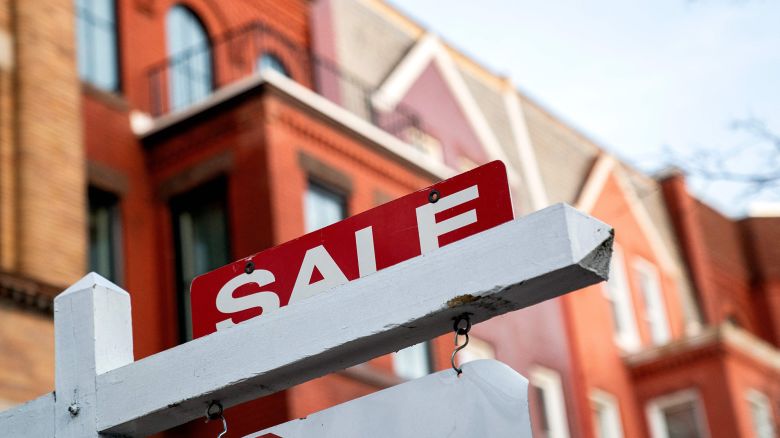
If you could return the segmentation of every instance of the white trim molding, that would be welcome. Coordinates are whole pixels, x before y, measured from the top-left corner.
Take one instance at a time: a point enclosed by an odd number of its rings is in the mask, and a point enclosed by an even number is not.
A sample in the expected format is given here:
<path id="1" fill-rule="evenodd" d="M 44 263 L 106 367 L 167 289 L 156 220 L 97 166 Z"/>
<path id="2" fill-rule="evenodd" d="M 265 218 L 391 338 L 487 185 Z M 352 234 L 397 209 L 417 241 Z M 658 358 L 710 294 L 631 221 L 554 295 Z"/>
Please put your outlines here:
<path id="1" fill-rule="evenodd" d="M 622 422 L 619 403 L 617 398 L 608 392 L 598 389 L 592 389 L 589 394 L 589 398 L 593 406 L 595 433 L 598 438 L 623 438 Z"/>
<path id="2" fill-rule="evenodd" d="M 632 262 L 632 267 L 636 274 L 635 278 L 638 290 L 642 298 L 644 320 L 647 324 L 650 335 L 652 345 L 663 345 L 669 342 L 672 337 L 669 318 L 668 319 L 667 305 L 658 269 L 654 264 L 638 256 L 634 256 Z M 643 280 L 650 282 L 645 284 Z"/>
<path id="3" fill-rule="evenodd" d="M 606 298 L 614 308 L 613 316 L 615 329 L 614 337 L 616 345 L 626 352 L 634 352 L 639 350 L 641 346 L 641 340 L 637 326 L 636 317 L 637 312 L 634 303 L 632 291 L 628 278 L 625 259 L 620 246 L 614 242 L 612 257 L 610 261 L 610 276 L 608 281 L 602 284 L 603 291 Z"/>
<path id="4" fill-rule="evenodd" d="M 431 33 L 426 33 L 417 42 L 403 59 L 396 66 L 381 85 L 374 93 L 372 97 L 372 103 L 379 109 L 387 111 L 393 109 L 407 93 L 432 60 L 436 58 L 436 52 L 442 50 L 438 37 Z"/>
<path id="5" fill-rule="evenodd" d="M 656 346 L 644 349 L 625 358 L 626 363 L 632 367 L 640 367 L 654 362 L 663 358 L 683 354 L 687 351 L 691 351 L 722 342 L 730 348 L 738 351 L 753 360 L 772 369 L 773 371 L 780 372 L 780 350 L 749 332 L 736 326 L 725 320 L 720 325 L 707 327 L 695 335 L 689 336 L 675 340 L 663 346 Z"/>
<path id="6" fill-rule="evenodd" d="M 565 401 L 560 375 L 557 371 L 537 365 L 533 367 L 529 374 L 529 381 L 532 386 L 537 388 L 542 391 L 544 395 L 543 400 L 549 434 L 548 432 L 547 438 L 569 438 L 569 432 Z"/>
<path id="7" fill-rule="evenodd" d="M 664 415 L 665 410 L 689 403 L 691 403 L 694 410 L 695 422 L 698 433 L 701 438 L 709 437 L 709 433 L 706 421 L 706 415 L 697 389 L 689 388 L 655 398 L 648 402 L 646 406 L 646 414 L 650 430 L 650 436 L 653 438 L 670 438 L 668 431 L 666 419 Z"/>
<path id="8" fill-rule="evenodd" d="M 609 176 L 611 175 L 616 165 L 616 161 L 612 156 L 605 154 L 601 154 L 597 159 L 574 205 L 578 210 L 590 213 L 594 208 L 596 203 L 603 192 L 605 186 Z"/>
<path id="9" fill-rule="evenodd" d="M 492 160 L 500 160 L 507 164 L 508 177 L 510 184 L 515 185 L 520 181 L 515 169 L 511 165 L 495 134 L 490 127 L 459 71 L 454 61 L 437 36 L 430 33 L 426 33 L 389 75 L 372 97 L 372 104 L 379 109 L 387 111 L 395 107 L 403 98 L 430 63 L 434 62 L 455 99 L 488 156 Z"/>
<path id="10" fill-rule="evenodd" d="M 438 179 L 445 179 L 455 175 L 456 171 L 430 155 L 386 132 L 335 103 L 279 73 L 271 70 L 265 70 L 235 82 L 216 91 L 203 101 L 184 110 L 153 119 L 150 123 L 140 115 L 134 115 L 135 120 L 131 122 L 137 136 L 143 138 L 154 134 L 192 117 L 197 114 L 258 86 L 266 83 L 308 108 L 372 142 L 392 155 Z"/>
<path id="11" fill-rule="evenodd" d="M 749 407 L 751 420 L 751 424 L 755 438 L 776 438 L 776 427 L 773 415 L 772 404 L 769 398 L 763 393 L 755 389 L 751 388 L 747 390 L 745 397 Z"/>
<path id="12" fill-rule="evenodd" d="M 537 210 L 545 207 L 549 205 L 549 201 L 540 172 L 538 162 L 531 141 L 524 115 L 519 101 L 519 97 L 511 84 L 506 91 L 502 92 L 511 130 L 517 150 L 523 177 L 531 200 L 532 209 Z"/>

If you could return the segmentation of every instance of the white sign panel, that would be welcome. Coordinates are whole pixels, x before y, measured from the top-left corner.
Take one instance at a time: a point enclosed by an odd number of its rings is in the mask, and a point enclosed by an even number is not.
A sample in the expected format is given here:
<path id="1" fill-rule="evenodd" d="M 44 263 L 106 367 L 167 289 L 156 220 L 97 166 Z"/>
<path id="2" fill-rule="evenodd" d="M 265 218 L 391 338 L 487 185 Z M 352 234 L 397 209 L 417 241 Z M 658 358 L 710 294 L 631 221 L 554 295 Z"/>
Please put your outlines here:
<path id="1" fill-rule="evenodd" d="M 463 372 L 459 378 L 452 369 L 442 371 L 377 392 L 330 408 L 301 419 L 295 420 L 249 435 L 244 438 L 345 438 L 436 437 L 469 438 L 481 436 L 496 438 L 532 438 L 528 404 L 528 381 L 508 366 L 495 360 L 480 360 L 463 364 Z"/>

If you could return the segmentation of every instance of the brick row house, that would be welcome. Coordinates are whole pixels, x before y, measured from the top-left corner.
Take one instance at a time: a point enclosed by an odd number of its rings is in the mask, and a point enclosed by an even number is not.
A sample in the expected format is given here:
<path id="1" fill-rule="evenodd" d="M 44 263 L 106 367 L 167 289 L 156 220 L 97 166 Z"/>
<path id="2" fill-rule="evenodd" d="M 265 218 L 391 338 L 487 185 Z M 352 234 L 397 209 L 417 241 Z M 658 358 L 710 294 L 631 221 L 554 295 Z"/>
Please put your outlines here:
<path id="1" fill-rule="evenodd" d="M 566 202 L 615 226 L 616 234 L 611 281 L 475 326 L 482 352 L 502 360 L 529 377 L 534 388 L 530 398 L 535 434 L 553 437 L 585 436 L 614 437 L 692 437 L 775 436 L 778 402 L 777 295 L 773 267 L 778 264 L 776 217 L 751 218 L 736 222 L 718 214 L 688 195 L 682 182 L 651 178 L 621 162 L 522 93 L 508 80 L 489 71 L 382 0 L 325 0 L 315 3 L 314 48 L 372 85 L 372 102 L 378 110 L 407 107 L 423 117 L 422 135 L 411 141 L 457 170 L 499 158 L 508 164 L 518 216 L 557 202 Z M 690 215 L 694 203 L 702 213 Z"/>
<path id="2" fill-rule="evenodd" d="M 496 357 L 530 378 L 533 427 L 538 437 L 774 436 L 778 407 L 780 296 L 776 217 L 729 220 L 688 195 L 681 175 L 655 180 L 625 165 L 499 77 L 387 4 L 379 0 L 255 1 L 95 0 L 28 2 L 5 0 L 0 9 L 0 167 L 0 354 L 0 402 L 10 406 L 52 389 L 53 355 L 50 297 L 88 270 L 95 270 L 132 293 L 136 360 L 190 340 L 188 286 L 193 276 L 375 206 L 495 158 L 506 162 L 517 216 L 565 201 L 615 226 L 616 242 L 611 281 L 479 325 L 461 359 Z M 452 339 L 445 336 L 226 411 L 232 435 L 251 432 L 449 366 Z M 168 436 L 210 436 L 220 426 L 195 422 L 164 434 Z"/>

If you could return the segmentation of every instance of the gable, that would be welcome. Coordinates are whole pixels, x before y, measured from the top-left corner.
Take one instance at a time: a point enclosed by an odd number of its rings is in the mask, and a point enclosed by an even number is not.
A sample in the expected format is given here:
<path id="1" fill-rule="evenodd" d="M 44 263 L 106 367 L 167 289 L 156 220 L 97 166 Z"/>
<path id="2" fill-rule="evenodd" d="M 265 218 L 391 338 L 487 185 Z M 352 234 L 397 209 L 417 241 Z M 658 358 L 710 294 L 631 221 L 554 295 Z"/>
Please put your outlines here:
<path id="1" fill-rule="evenodd" d="M 424 122 L 423 131 L 436 138 L 441 144 L 444 162 L 452 168 L 462 170 L 464 162 L 484 163 L 490 160 L 466 116 L 446 83 L 438 66 L 433 62 L 429 62 L 402 98 L 399 104 L 403 107 L 407 107 L 419 115 Z"/>
<path id="2" fill-rule="evenodd" d="M 601 155 L 596 161 L 577 199 L 576 208 L 593 215 L 613 226 L 616 230 L 616 236 L 621 229 L 628 230 L 633 239 L 642 239 L 645 243 L 647 258 L 655 260 L 664 272 L 679 277 L 680 270 L 656 226 L 639 198 L 635 192 L 628 178 L 615 159 L 607 155 Z"/>

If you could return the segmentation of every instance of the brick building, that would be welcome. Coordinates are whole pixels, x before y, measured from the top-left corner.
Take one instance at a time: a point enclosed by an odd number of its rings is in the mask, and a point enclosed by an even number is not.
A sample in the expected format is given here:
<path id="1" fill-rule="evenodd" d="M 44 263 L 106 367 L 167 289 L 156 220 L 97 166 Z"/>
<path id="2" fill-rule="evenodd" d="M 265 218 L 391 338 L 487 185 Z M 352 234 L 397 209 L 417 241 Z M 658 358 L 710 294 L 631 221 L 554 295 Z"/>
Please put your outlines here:
<path id="1" fill-rule="evenodd" d="M 50 315 L 51 297 L 91 268 L 132 292 L 136 360 L 189 340 L 188 286 L 193 276 L 398 197 L 453 174 L 453 170 L 416 149 L 395 135 L 414 123 L 409 113 L 387 111 L 380 120 L 348 111 L 321 95 L 326 86 L 348 87 L 356 96 L 369 90 L 326 60 L 310 56 L 309 1 L 265 2 L 239 0 L 220 5 L 207 1 L 96 1 L 58 2 L 3 2 L 2 86 L 3 126 L 2 159 L 2 292 L 26 307 L 2 303 L 0 396 L 6 406 L 36 397 L 53 386 L 53 347 Z M 447 347 L 435 350 L 427 344 L 388 356 L 227 411 L 231 433 L 248 433 L 449 365 L 450 338 Z M 213 431 L 197 422 L 166 434 L 172 436 L 211 435 Z M 43 312 L 29 311 L 40 302 Z"/>
<path id="2" fill-rule="evenodd" d="M 423 149 L 452 167 L 461 169 L 496 158 L 507 162 L 519 215 L 556 202 L 568 202 L 616 227 L 616 242 L 611 281 L 481 324 L 473 332 L 481 339 L 481 351 L 506 362 L 529 377 L 534 388 L 531 396 L 534 431 L 541 436 L 561 437 L 772 436 L 778 399 L 771 381 L 777 374 L 777 344 L 767 343 L 776 332 L 772 309 L 776 307 L 771 270 L 773 260 L 771 220 L 746 219 L 741 226 L 711 211 L 723 223 L 715 227 L 711 215 L 701 215 L 702 224 L 694 223 L 688 209 L 676 208 L 663 184 L 625 165 L 522 93 L 506 79 L 491 72 L 381 0 L 323 0 L 315 3 L 315 49 L 360 75 L 375 91 L 371 100 L 379 109 L 408 108 L 422 116 Z M 730 237 L 709 250 L 715 254 L 734 253 L 734 264 L 716 264 L 724 256 L 699 258 L 705 240 L 722 235 Z M 713 360 L 700 360 L 699 344 L 707 343 Z M 724 318 L 737 320 L 737 325 L 720 326 Z M 752 242 L 761 242 L 761 248 L 741 250 Z M 733 382 L 728 390 L 718 383 L 725 379 Z"/>
<path id="3" fill-rule="evenodd" d="M 69 3 L 58 0 L 28 2 L 5 0 L 0 2 L 0 409 L 21 402 L 48 391 L 53 387 L 53 330 L 50 317 L 52 297 L 86 271 L 87 229 L 84 162 L 85 154 L 82 144 L 79 83 L 76 67 L 73 11 Z"/>
<path id="4" fill-rule="evenodd" d="M 522 93 L 509 81 L 489 71 L 380 0 L 257 1 L 86 0 L 30 2 L 0 0 L 0 244 L 0 294 L 7 298 L 0 302 L 0 402 L 10 406 L 52 389 L 51 296 L 91 268 L 131 292 L 136 360 L 189 340 L 188 284 L 195 275 L 387 201 L 484 162 L 500 158 L 507 166 L 517 216 L 565 201 L 614 225 L 617 230 L 613 280 L 474 327 L 474 341 L 461 358 L 496 357 L 530 377 L 533 425 L 538 435 L 553 437 L 680 436 L 663 432 L 679 426 L 697 436 L 747 436 L 776 416 L 780 297 L 774 218 L 730 221 L 688 196 L 678 176 L 659 182 L 626 166 Z M 447 336 L 226 411 L 232 434 L 241 434 L 307 414 L 448 365 L 452 339 Z M 220 425 L 195 422 L 170 432 L 166 436 L 210 436 Z"/>

